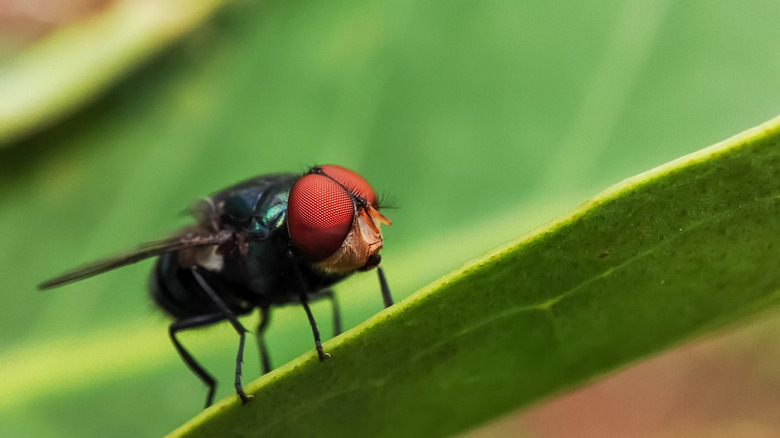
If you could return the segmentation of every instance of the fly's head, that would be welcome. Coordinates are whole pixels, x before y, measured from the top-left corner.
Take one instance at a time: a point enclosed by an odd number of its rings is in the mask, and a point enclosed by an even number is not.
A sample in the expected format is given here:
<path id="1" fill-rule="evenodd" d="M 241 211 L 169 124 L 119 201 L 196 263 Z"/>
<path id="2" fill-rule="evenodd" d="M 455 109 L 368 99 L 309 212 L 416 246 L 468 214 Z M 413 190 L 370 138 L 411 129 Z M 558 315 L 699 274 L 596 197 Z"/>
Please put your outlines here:
<path id="1" fill-rule="evenodd" d="M 294 184 L 289 195 L 287 221 L 289 234 L 293 245 L 300 254 L 323 272 L 348 273 L 358 270 L 368 270 L 379 265 L 381 258 L 378 253 L 383 243 L 381 224 L 390 225 L 391 221 L 380 213 L 376 195 L 370 185 L 358 174 L 341 166 L 323 165 L 311 169 Z"/>

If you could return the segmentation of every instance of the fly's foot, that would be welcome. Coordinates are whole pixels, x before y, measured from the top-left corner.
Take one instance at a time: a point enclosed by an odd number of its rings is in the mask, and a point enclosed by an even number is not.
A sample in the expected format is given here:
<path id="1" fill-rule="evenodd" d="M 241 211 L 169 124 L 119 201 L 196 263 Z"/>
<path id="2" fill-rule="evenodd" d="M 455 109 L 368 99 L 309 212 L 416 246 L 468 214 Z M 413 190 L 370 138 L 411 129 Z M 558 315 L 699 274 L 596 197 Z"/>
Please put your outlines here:
<path id="1" fill-rule="evenodd" d="M 320 361 L 323 361 L 331 357 L 331 355 L 323 350 L 322 347 L 318 347 L 317 350 L 318 356 Z"/>
<path id="2" fill-rule="evenodd" d="M 237 394 L 241 400 L 242 404 L 242 405 L 246 405 L 248 403 L 253 400 L 254 396 L 245 394 L 243 390 L 239 390 L 241 391 L 237 391 Z"/>

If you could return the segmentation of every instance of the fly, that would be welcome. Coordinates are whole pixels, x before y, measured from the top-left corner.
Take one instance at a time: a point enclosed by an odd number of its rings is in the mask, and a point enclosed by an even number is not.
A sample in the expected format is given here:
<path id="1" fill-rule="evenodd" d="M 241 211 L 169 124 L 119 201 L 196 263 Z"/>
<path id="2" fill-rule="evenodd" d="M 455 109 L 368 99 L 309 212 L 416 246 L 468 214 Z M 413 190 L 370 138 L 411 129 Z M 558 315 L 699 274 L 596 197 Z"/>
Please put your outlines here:
<path id="1" fill-rule="evenodd" d="M 303 175 L 279 174 L 260 176 L 227 188 L 199 201 L 190 210 L 196 222 L 169 238 L 144 244 L 129 253 L 83 266 L 41 283 L 37 288 L 44 290 L 81 280 L 152 257 L 158 257 L 150 278 L 151 297 L 173 320 L 169 327 L 169 335 L 182 360 L 207 387 L 206 408 L 212 404 L 217 382 L 195 359 L 176 337 L 179 332 L 228 320 L 240 337 L 235 368 L 235 392 L 244 404 L 252 398 L 245 393 L 241 381 L 241 370 L 246 330 L 237 318 L 259 308 L 260 318 L 257 335 L 263 374 L 272 369 L 263 336 L 268 324 L 272 307 L 293 303 L 299 303 L 305 311 L 313 333 L 316 350 L 320 361 L 330 357 L 322 348 L 319 332 L 309 305 L 311 301 L 324 298 L 332 301 L 334 334 L 341 332 L 339 310 L 331 286 L 356 272 L 376 269 L 385 306 L 393 304 L 378 254 L 383 244 L 381 224 L 390 225 L 391 221 L 381 214 L 376 194 L 366 180 L 351 170 L 335 165 L 314 166 Z"/>

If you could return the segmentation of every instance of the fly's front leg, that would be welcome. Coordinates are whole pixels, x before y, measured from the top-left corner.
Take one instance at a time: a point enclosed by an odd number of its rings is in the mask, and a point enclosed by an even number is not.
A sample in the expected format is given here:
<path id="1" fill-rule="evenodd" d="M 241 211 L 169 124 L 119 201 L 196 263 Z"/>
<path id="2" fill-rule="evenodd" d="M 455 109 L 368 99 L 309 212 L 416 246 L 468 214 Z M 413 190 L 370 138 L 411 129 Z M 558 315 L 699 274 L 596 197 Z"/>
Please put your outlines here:
<path id="1" fill-rule="evenodd" d="M 332 289 L 328 289 L 320 293 L 320 297 L 326 298 L 330 301 L 332 312 L 333 337 L 338 336 L 342 331 L 340 309 L 338 301 Z"/>
<path id="2" fill-rule="evenodd" d="M 260 317 L 261 319 L 259 323 L 256 337 L 259 353 L 260 351 L 260 360 L 263 374 L 267 374 L 271 369 L 270 358 L 264 340 L 264 334 L 270 320 L 270 311 L 268 307 L 260 307 L 261 314 Z"/>
<path id="3" fill-rule="evenodd" d="M 390 307 L 393 303 L 389 288 L 383 269 L 380 265 L 376 268 L 380 284 L 381 291 L 385 307 L 386 308 Z"/>
<path id="4" fill-rule="evenodd" d="M 318 330 L 312 313 L 310 308 L 308 304 L 308 297 L 305 293 L 301 293 L 300 296 L 301 303 L 306 313 L 314 335 L 315 345 L 320 361 L 322 361 L 332 356 L 323 350 L 321 342 L 320 335 Z"/>
<path id="5" fill-rule="evenodd" d="M 205 280 L 198 271 L 198 266 L 191 267 L 192 274 L 196 281 L 217 307 L 222 315 L 229 321 L 239 335 L 239 346 L 236 358 L 235 378 L 234 382 L 235 390 L 244 405 L 253 398 L 245 394 L 241 382 L 241 378 L 244 346 L 245 342 L 245 334 L 247 331 L 239 321 L 235 315 Z"/>
<path id="6" fill-rule="evenodd" d="M 319 359 L 323 361 L 331 356 L 323 350 L 320 336 L 316 323 L 308 303 L 309 297 L 306 284 L 302 275 L 298 267 L 294 256 L 292 252 L 288 252 L 287 255 L 292 265 L 295 266 L 295 273 L 299 281 L 299 299 L 307 315 L 313 334 L 315 342 L 315 347 L 317 351 Z"/>

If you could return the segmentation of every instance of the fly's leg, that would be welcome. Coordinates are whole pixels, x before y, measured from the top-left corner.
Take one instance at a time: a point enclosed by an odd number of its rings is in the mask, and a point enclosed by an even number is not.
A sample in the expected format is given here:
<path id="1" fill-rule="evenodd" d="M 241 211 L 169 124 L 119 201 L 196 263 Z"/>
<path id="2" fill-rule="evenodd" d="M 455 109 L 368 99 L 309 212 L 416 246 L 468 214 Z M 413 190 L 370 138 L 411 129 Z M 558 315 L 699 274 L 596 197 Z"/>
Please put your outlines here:
<path id="1" fill-rule="evenodd" d="M 271 371 L 271 367 L 269 355 L 264 340 L 264 333 L 270 320 L 270 311 L 268 307 L 260 307 L 261 315 L 261 319 L 257 331 L 256 338 L 259 351 L 262 370 L 263 375 Z"/>
<path id="2" fill-rule="evenodd" d="M 381 291 L 385 307 L 386 308 L 390 307 L 393 303 L 388 284 L 384 274 L 384 272 L 381 266 L 377 266 L 376 268 L 380 284 Z"/>
<path id="3" fill-rule="evenodd" d="M 312 313 L 310 308 L 308 304 L 308 296 L 303 291 L 300 295 L 300 300 L 303 307 L 307 315 L 309 322 L 311 326 L 315 342 L 315 347 L 317 351 L 320 361 L 322 361 L 330 357 L 330 354 L 324 352 L 321 342 L 320 335 L 318 330 Z"/>
<path id="4" fill-rule="evenodd" d="M 246 330 L 233 313 L 205 280 L 198 271 L 198 266 L 193 266 L 191 270 L 193 277 L 204 291 L 219 309 L 222 316 L 229 321 L 239 335 L 239 346 L 236 358 L 235 378 L 234 383 L 235 389 L 243 404 L 245 404 L 250 401 L 252 397 L 245 394 L 241 382 L 242 365 Z"/>
<path id="5" fill-rule="evenodd" d="M 332 289 L 328 289 L 320 293 L 320 296 L 329 300 L 331 304 L 332 310 L 333 332 L 333 337 L 338 336 L 342 331 L 340 308 L 339 304 Z"/>
<path id="6" fill-rule="evenodd" d="M 302 306 L 303 306 L 308 318 L 313 334 L 315 342 L 315 347 L 317 351 L 320 362 L 330 357 L 330 354 L 326 353 L 322 347 L 320 335 L 318 330 L 312 313 L 308 303 L 309 297 L 306 284 L 292 252 L 288 252 L 287 255 L 292 265 L 295 266 L 295 272 L 299 282 L 300 289 L 299 290 L 299 299 Z"/>
<path id="7" fill-rule="evenodd" d="M 194 358 L 183 346 L 175 335 L 180 331 L 209 325 L 224 319 L 222 314 L 217 313 L 198 316 L 174 321 L 169 327 L 169 333 L 172 341 L 181 358 L 194 374 L 208 386 L 208 390 L 205 407 L 207 408 L 212 404 L 216 386 L 216 381 Z"/>

